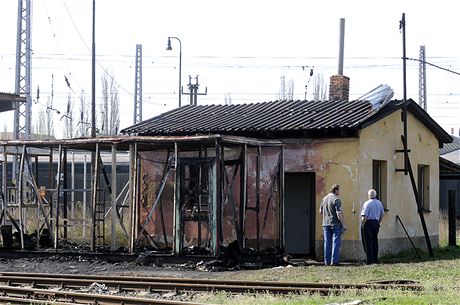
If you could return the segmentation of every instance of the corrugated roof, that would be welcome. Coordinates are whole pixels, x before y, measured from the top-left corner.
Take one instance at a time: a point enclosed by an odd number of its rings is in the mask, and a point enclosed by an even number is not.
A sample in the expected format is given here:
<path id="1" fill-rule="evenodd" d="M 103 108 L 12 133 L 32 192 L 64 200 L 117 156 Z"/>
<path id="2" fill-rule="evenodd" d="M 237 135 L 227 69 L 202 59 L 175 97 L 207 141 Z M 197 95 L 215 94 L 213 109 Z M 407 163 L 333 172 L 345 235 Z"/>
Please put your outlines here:
<path id="1" fill-rule="evenodd" d="M 233 134 L 243 134 L 247 132 L 267 132 L 333 129 L 356 129 L 359 123 L 375 112 L 369 102 L 365 101 L 324 102 L 304 101 L 275 101 L 261 103 L 226 105 L 183 106 L 122 130 L 123 134 L 143 134 L 147 135 L 172 134 L 228 133 Z"/>
<path id="2" fill-rule="evenodd" d="M 443 148 L 439 149 L 440 155 L 442 155 L 458 150 L 460 150 L 460 138 L 458 137 L 452 136 L 453 140 L 453 142 L 452 143 L 444 144 Z"/>
<path id="3" fill-rule="evenodd" d="M 183 106 L 121 130 L 123 134 L 160 136 L 210 134 L 222 134 L 261 138 L 329 137 L 358 137 L 358 130 L 367 126 L 400 109 L 404 103 L 400 100 L 393 100 L 377 108 L 366 100 L 325 102 L 305 101 L 278 101 L 246 104 L 222 105 Z M 408 110 L 426 125 L 438 139 L 440 147 L 445 143 L 452 143 L 452 138 L 419 106 L 412 99 L 406 101 Z"/>

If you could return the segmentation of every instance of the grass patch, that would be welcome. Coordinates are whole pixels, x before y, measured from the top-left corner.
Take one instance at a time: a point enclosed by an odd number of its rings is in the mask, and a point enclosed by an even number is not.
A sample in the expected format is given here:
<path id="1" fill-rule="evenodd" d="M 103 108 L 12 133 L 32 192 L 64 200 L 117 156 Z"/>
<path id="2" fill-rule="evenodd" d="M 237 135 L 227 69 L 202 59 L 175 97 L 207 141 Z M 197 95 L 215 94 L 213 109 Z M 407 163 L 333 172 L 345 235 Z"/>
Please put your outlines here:
<path id="1" fill-rule="evenodd" d="M 421 258 L 418 258 L 414 249 L 409 249 L 405 251 L 401 252 L 397 254 L 386 255 L 381 258 L 381 262 L 387 263 L 410 262 L 418 262 L 439 260 L 460 259 L 460 246 L 446 246 L 448 245 L 436 248 L 433 249 L 434 257 L 430 257 L 428 252 L 418 249 L 417 250 Z"/>
<path id="2" fill-rule="evenodd" d="M 442 247 L 434 249 L 435 257 L 431 258 L 427 253 L 420 251 L 423 257 L 418 260 L 413 252 L 407 251 L 397 255 L 382 257 L 382 263 L 377 265 L 347 265 L 336 267 L 319 265 L 284 268 L 270 268 L 257 270 L 228 272 L 223 272 L 218 276 L 221 278 L 253 281 L 257 280 L 299 282 L 332 282 L 358 284 L 384 280 L 413 280 L 424 286 L 424 291 L 380 290 L 350 290 L 338 295 L 325 296 L 315 295 L 299 295 L 277 296 L 264 294 L 242 295 L 235 295 L 224 293 L 206 293 L 195 295 L 194 301 L 198 302 L 220 304 L 286 304 L 290 305 L 299 304 L 337 304 L 361 300 L 363 304 L 459 304 L 460 296 L 460 247 Z"/>

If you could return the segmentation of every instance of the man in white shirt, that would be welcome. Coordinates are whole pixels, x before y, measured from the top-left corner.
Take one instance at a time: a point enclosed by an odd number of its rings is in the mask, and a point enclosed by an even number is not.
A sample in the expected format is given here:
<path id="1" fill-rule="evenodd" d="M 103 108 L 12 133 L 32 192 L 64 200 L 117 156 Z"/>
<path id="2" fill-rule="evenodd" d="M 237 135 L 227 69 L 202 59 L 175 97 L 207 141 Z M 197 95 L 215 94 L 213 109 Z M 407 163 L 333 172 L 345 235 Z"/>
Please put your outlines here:
<path id="1" fill-rule="evenodd" d="M 362 229 L 363 235 L 362 237 L 364 241 L 365 250 L 367 257 L 366 264 L 373 264 L 378 263 L 378 236 L 380 225 L 384 217 L 385 213 L 382 202 L 376 199 L 377 193 L 373 188 L 368 191 L 368 196 L 369 200 L 365 201 L 361 212 L 363 231 Z"/>

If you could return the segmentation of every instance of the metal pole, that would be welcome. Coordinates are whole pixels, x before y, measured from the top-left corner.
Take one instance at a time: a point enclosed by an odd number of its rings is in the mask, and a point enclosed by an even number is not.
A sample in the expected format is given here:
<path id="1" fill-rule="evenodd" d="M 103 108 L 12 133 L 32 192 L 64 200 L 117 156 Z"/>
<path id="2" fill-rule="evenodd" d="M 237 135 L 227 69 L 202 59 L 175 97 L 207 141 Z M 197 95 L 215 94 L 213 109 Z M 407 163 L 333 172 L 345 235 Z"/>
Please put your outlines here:
<path id="1" fill-rule="evenodd" d="M 405 25 L 405 13 L 403 13 L 402 18 L 400 22 L 400 29 L 402 30 L 403 48 L 403 105 L 402 107 L 403 111 L 402 115 L 403 125 L 403 133 L 404 137 L 403 139 L 404 153 L 407 155 L 404 159 L 404 174 L 407 175 L 408 173 L 408 166 L 407 161 L 408 155 L 408 146 L 407 141 L 408 137 L 407 132 L 407 103 L 406 105 L 407 97 L 407 90 L 406 81 L 407 83 L 406 74 L 406 48 Z"/>
<path id="2" fill-rule="evenodd" d="M 181 87 L 182 89 L 181 82 L 181 75 L 182 57 L 182 51 L 181 42 L 177 37 L 177 39 L 179 42 L 180 51 L 179 56 L 179 89 L 178 93 L 179 97 L 179 107 L 181 107 L 181 98 L 182 92 Z"/>
<path id="3" fill-rule="evenodd" d="M 407 231 L 399 216 L 400 215 L 396 215 L 396 218 L 400 223 L 403 229 L 411 244 L 416 253 L 418 258 L 422 258 L 421 257 L 411 238 L 410 237 L 410 236 Z M 364 242 L 364 237 L 363 240 Z"/>
<path id="4" fill-rule="evenodd" d="M 338 75 L 343 75 L 343 71 L 344 51 L 344 45 L 345 25 L 345 20 L 346 19 L 342 18 L 340 20 L 340 27 L 339 54 L 338 71 Z"/>
<path id="5" fill-rule="evenodd" d="M 91 137 L 94 138 L 96 137 L 96 121 L 95 116 L 96 118 L 95 107 L 95 0 L 93 0 L 93 5 L 92 26 L 92 93 L 91 114 Z"/>
<path id="6" fill-rule="evenodd" d="M 181 75 L 182 57 L 182 53 L 181 40 L 177 37 L 168 37 L 168 45 L 167 50 L 172 50 L 170 40 L 173 39 L 177 40 L 179 43 L 179 83 L 178 93 L 179 97 L 178 96 L 179 102 L 179 107 L 181 107 L 181 94 L 182 96 Z"/>

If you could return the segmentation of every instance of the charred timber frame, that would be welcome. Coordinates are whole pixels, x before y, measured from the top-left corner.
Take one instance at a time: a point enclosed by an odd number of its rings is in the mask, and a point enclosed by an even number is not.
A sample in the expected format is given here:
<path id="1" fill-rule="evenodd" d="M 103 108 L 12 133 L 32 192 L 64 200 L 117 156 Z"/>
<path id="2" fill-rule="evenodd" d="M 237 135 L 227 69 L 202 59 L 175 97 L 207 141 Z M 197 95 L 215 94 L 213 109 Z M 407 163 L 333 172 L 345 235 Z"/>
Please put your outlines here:
<path id="1" fill-rule="evenodd" d="M 57 197 L 55 206 L 54 221 L 55 226 L 54 235 L 54 249 L 56 250 L 58 246 L 59 226 L 59 211 L 60 199 L 61 185 L 60 180 L 61 182 L 60 176 L 61 178 L 62 164 L 62 145 L 59 145 L 58 161 L 56 185 L 56 191 Z M 53 201 L 51 198 L 51 204 L 50 209 L 53 210 L 53 206 L 52 205 Z M 18 173 L 22 176 L 22 172 Z"/>
<path id="2" fill-rule="evenodd" d="M 96 143 L 95 150 L 94 166 L 92 170 L 92 175 L 91 208 L 91 251 L 95 251 L 96 247 L 96 243 L 97 237 L 96 229 L 97 225 L 96 212 L 97 206 L 96 208 L 98 198 L 97 193 L 98 195 L 99 181 L 98 177 L 99 175 L 99 152 L 100 154 L 98 142 Z"/>
<path id="3" fill-rule="evenodd" d="M 136 245 L 135 242 L 137 238 L 138 234 L 137 226 L 139 217 L 137 204 L 138 200 L 138 193 L 137 189 L 138 185 L 138 147 L 137 143 L 133 143 L 129 145 L 129 156 L 130 160 L 129 175 L 129 213 L 130 231 L 129 252 L 133 253 Z"/>
<path id="4" fill-rule="evenodd" d="M 111 234 L 111 250 L 113 253 L 116 249 L 116 224 L 118 220 L 117 209 L 117 171 L 116 167 L 117 163 L 117 153 L 116 155 L 117 149 L 116 144 L 112 144 L 111 150 L 112 154 L 111 175 L 111 195 L 112 203 Z"/>
<path id="5" fill-rule="evenodd" d="M 222 199 L 223 189 L 223 173 L 222 162 L 223 156 L 221 142 L 216 138 L 215 143 L 215 179 L 216 179 L 214 184 L 216 197 L 212 202 L 212 210 L 214 213 L 215 227 L 214 231 L 216 238 L 212 247 L 212 254 L 216 256 L 219 252 L 220 244 L 224 241 L 223 232 L 222 222 L 223 216 L 223 209 L 222 205 L 223 201 Z"/>
<path id="6" fill-rule="evenodd" d="M 285 185 L 284 180 L 285 175 L 284 168 L 284 147 L 280 147 L 280 154 L 279 175 L 280 179 L 279 180 L 279 198 L 278 217 L 279 221 L 277 229 L 277 236 L 279 236 L 279 245 L 280 249 L 284 252 L 285 246 L 285 242 L 284 219 L 285 210 L 284 197 L 284 190 Z"/>
<path id="7" fill-rule="evenodd" d="M 201 226 L 204 218 L 197 218 L 199 246 L 209 247 L 212 257 L 222 253 L 221 247 L 225 242 L 224 229 L 228 229 L 224 223 L 224 206 L 230 204 L 229 216 L 233 218 L 231 225 L 240 249 L 246 248 L 246 227 L 248 219 L 246 214 L 251 209 L 255 210 L 257 224 L 255 241 L 260 251 L 267 219 L 267 213 L 273 211 L 273 223 L 271 231 L 274 235 L 273 246 L 283 249 L 283 166 L 283 142 L 276 140 L 260 140 L 248 138 L 218 135 L 184 136 L 154 137 L 142 136 L 61 140 L 26 140 L 0 141 L 0 145 L 3 149 L 2 182 L 1 224 L 5 225 L 7 216 L 21 236 L 20 245 L 22 249 L 26 248 L 24 234 L 33 229 L 26 209 L 35 208 L 38 216 L 37 227 L 37 250 L 41 247 L 38 241 L 42 237 L 43 228 L 48 229 L 51 246 L 57 251 L 62 249 L 63 240 L 71 241 L 75 234 L 74 230 L 83 227 L 92 230 L 87 238 L 83 232 L 83 240 L 89 240 L 90 251 L 98 251 L 100 246 L 109 246 L 113 253 L 117 248 L 116 230 L 121 228 L 127 237 L 126 247 L 131 254 L 136 251 L 139 239 L 151 218 L 141 219 L 140 192 L 140 151 L 167 150 L 168 154 L 160 188 L 148 214 L 157 213 L 162 228 L 161 238 L 167 248 L 168 242 L 161 196 L 165 181 L 174 173 L 173 226 L 172 253 L 179 255 L 183 253 L 183 230 L 180 217 L 181 183 L 181 156 L 187 157 L 192 151 L 209 164 L 199 168 L 199 183 L 209 183 L 209 218 L 205 246 Z M 270 170 L 271 187 L 279 190 L 268 190 L 270 196 L 262 202 L 261 193 L 262 160 L 265 147 L 279 147 L 278 162 L 268 165 L 277 167 L 275 171 Z M 88 176 L 91 180 L 90 189 L 86 189 L 84 178 L 83 189 L 75 188 L 74 152 L 85 156 L 83 176 L 86 171 L 86 155 L 93 152 L 95 161 Z M 118 152 L 129 153 L 129 180 L 124 189 L 116 185 Z M 12 155 L 21 154 L 18 183 L 10 187 L 7 167 Z M 104 232 L 104 222 L 96 213 L 96 207 L 105 199 L 101 192 L 108 192 L 110 200 L 110 210 L 103 214 L 105 219 L 111 219 L 111 226 Z M 86 214 L 86 202 L 83 198 L 83 219 L 76 219 L 74 192 L 80 192 L 84 199 L 88 193 L 91 200 Z M 248 152 L 249 148 L 257 152 L 255 167 L 249 172 Z M 108 152 L 111 157 L 111 163 L 104 165 L 100 152 Z M 256 186 L 248 187 L 248 175 L 256 174 Z M 248 189 L 255 200 L 256 207 L 248 208 Z M 37 165 L 44 164 L 43 157 L 47 158 L 48 168 L 45 173 Z M 28 194 L 32 194 L 34 198 L 26 198 L 24 186 L 29 187 Z M 229 156 L 227 150 L 239 153 Z M 22 147 L 22 154 L 13 148 Z M 111 175 L 104 171 L 111 166 Z M 122 208 L 128 208 L 127 213 L 121 213 Z M 124 201 L 122 194 L 128 189 Z M 198 197 L 200 210 L 202 197 Z M 17 202 L 10 205 L 12 197 Z M 209 170 L 209 177 L 202 176 Z M 68 159 L 69 152 L 73 156 Z M 109 231 L 111 236 L 105 236 Z"/>
<path id="8" fill-rule="evenodd" d="M 247 175 L 248 171 L 247 160 L 247 155 L 248 145 L 244 144 L 241 149 L 241 153 L 240 160 L 241 158 L 240 175 L 240 205 L 239 209 L 240 221 L 240 225 L 239 229 L 240 231 L 239 235 L 243 237 L 245 230 L 245 217 L 246 213 L 245 212 L 247 208 Z M 246 244 L 246 239 L 245 241 L 244 237 L 241 243 L 242 248 L 245 248 Z"/>

